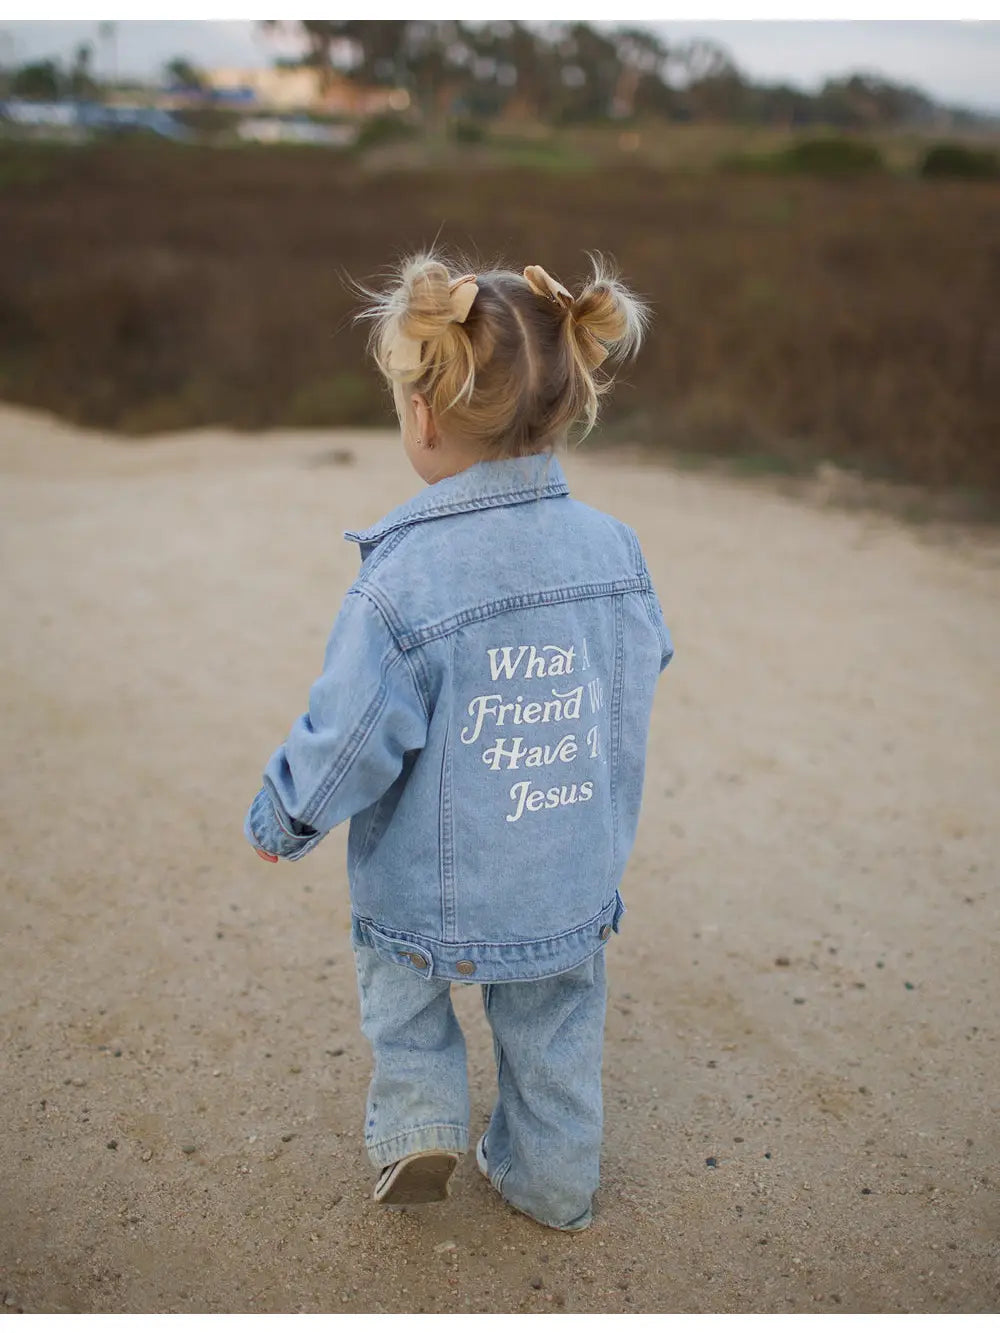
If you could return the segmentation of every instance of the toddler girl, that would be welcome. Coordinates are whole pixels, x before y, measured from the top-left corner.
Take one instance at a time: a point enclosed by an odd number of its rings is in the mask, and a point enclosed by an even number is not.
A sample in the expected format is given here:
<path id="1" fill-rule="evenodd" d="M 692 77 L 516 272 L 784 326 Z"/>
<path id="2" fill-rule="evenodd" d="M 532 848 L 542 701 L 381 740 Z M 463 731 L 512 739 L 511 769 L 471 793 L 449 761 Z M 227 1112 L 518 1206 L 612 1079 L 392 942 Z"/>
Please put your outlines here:
<path id="1" fill-rule="evenodd" d="M 499 1094 L 486 1133 L 476 1146 L 479 1168 L 508 1203 L 548 1227 L 576 1231 L 590 1224 L 602 1133 L 601 1067 L 605 1005 L 605 946 L 625 910 L 617 890 L 636 833 L 654 683 L 673 651 L 636 535 L 616 519 L 572 499 L 555 453 L 574 425 L 593 427 L 600 395 L 611 386 L 604 362 L 638 350 L 647 310 L 597 259 L 588 284 L 574 296 L 540 267 L 462 275 L 431 254 L 405 261 L 388 290 L 369 294 L 374 358 L 393 390 L 404 450 L 427 488 L 368 529 L 345 534 L 360 545 L 361 569 L 339 612 L 308 707 L 269 762 L 245 824 L 249 841 L 268 860 L 301 858 L 333 827 L 349 817 L 348 864 L 362 1025 L 375 1056 L 364 1130 L 368 1153 L 379 1174 L 374 1197 L 381 1204 L 423 1203 L 447 1197 L 451 1173 L 468 1144 L 469 1107 L 464 1040 L 449 997 L 452 982 L 479 982 L 494 1042 Z"/>

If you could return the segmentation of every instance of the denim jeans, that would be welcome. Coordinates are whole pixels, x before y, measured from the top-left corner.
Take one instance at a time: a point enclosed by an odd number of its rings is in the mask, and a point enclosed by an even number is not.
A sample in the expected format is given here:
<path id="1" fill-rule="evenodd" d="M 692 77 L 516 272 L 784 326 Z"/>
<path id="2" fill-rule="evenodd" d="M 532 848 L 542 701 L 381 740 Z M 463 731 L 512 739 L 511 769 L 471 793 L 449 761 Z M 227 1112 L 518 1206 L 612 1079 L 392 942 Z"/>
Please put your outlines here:
<path id="1" fill-rule="evenodd" d="M 544 979 L 483 985 L 484 1009 L 493 1034 L 499 1092 L 485 1136 L 490 1181 L 508 1203 L 550 1228 L 580 1230 L 591 1221 L 591 1202 L 598 1185 L 602 1122 L 601 1070 L 606 1001 L 604 948 L 573 969 Z M 468 1149 L 469 1105 L 465 1041 L 451 1002 L 451 981 L 423 977 L 408 968 L 384 960 L 367 946 L 355 946 L 362 1028 L 373 1049 L 374 1065 L 365 1119 L 365 1142 L 372 1163 L 380 1169 L 413 1152 L 437 1148 L 462 1153 Z"/>

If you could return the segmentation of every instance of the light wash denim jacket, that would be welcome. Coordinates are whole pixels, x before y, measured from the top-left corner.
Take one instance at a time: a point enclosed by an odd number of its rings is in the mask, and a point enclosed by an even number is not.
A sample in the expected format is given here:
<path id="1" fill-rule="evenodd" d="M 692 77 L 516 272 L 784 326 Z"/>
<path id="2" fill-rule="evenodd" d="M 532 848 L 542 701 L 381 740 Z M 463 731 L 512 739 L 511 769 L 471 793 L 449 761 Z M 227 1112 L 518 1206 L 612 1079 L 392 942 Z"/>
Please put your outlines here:
<path id="1" fill-rule="evenodd" d="M 250 842 L 289 861 L 301 858 L 334 826 L 351 817 L 348 845 L 353 940 L 426 976 L 480 982 L 528 980 L 574 968 L 606 942 L 624 910 L 618 890 L 639 818 L 649 718 L 656 680 L 674 652 L 635 532 L 609 516 L 572 499 L 558 460 L 544 454 L 482 463 L 432 485 L 367 530 L 344 534 L 361 545 L 362 566 L 334 625 L 308 707 L 266 766 L 263 788 L 250 806 L 245 831 Z"/>

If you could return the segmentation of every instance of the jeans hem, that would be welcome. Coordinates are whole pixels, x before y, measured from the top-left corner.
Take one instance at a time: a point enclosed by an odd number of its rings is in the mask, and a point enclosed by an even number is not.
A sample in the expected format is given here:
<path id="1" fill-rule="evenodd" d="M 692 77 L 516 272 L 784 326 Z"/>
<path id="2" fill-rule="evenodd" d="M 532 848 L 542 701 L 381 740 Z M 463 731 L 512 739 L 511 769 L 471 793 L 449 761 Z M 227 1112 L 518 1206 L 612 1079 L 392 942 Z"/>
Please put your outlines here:
<path id="1" fill-rule="evenodd" d="M 438 1123 L 418 1127 L 366 1144 L 369 1157 L 375 1167 L 381 1169 L 413 1153 L 438 1149 L 459 1154 L 466 1153 L 468 1146 L 468 1132 L 466 1127 L 447 1123 Z"/>
<path id="2" fill-rule="evenodd" d="M 593 1219 L 592 1208 L 588 1208 L 576 1218 L 565 1224 L 551 1222 L 512 1201 L 503 1190 L 503 1183 L 513 1163 L 513 1159 L 509 1157 L 494 1173 L 490 1172 L 484 1146 L 485 1134 L 477 1145 L 477 1161 L 480 1170 L 490 1185 L 504 1202 L 515 1211 L 544 1227 L 560 1231 L 571 1232 L 583 1230 L 590 1226 Z"/>
<path id="3" fill-rule="evenodd" d="M 590 1226 L 593 1219 L 592 1212 L 590 1208 L 576 1218 L 565 1224 L 550 1221 L 511 1200 L 501 1187 L 491 1180 L 490 1182 L 502 1200 L 509 1206 L 531 1220 L 549 1229 L 566 1232 L 573 1232 L 583 1230 Z"/>

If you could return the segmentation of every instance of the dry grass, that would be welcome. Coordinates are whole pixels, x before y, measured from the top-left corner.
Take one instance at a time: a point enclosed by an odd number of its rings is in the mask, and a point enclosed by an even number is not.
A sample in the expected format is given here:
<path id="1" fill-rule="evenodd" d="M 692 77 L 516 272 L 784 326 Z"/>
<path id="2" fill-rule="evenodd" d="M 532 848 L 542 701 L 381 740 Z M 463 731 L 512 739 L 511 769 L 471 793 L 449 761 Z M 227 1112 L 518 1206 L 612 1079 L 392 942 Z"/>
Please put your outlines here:
<path id="1" fill-rule="evenodd" d="M 538 261 L 571 284 L 587 248 L 606 249 L 655 305 L 655 329 L 638 363 L 623 375 L 609 428 L 680 449 L 742 456 L 801 471 L 820 459 L 925 484 L 1000 490 L 1000 189 L 988 183 L 930 182 L 889 175 L 851 182 L 671 172 L 619 155 L 613 168 L 592 145 L 571 144 L 561 171 L 558 144 L 522 145 L 514 167 L 469 150 L 464 168 L 372 170 L 370 163 L 315 150 L 190 149 L 138 144 L 60 151 L 0 145 L 0 224 L 8 241 L 0 254 L 0 394 L 80 422 L 139 433 L 226 421 L 241 427 L 385 422 L 388 405 L 363 356 L 363 335 L 349 325 L 353 302 L 342 274 L 370 277 L 401 252 L 434 239 L 505 257 L 515 266 Z"/>

